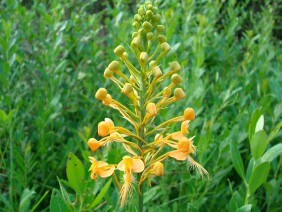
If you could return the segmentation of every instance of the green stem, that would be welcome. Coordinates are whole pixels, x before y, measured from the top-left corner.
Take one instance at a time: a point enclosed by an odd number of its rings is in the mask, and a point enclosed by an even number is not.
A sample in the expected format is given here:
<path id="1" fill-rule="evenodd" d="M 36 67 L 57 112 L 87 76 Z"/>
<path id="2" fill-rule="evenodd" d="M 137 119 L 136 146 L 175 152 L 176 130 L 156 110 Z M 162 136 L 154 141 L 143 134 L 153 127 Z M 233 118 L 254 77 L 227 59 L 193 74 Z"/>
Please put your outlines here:
<path id="1" fill-rule="evenodd" d="M 145 140 L 145 128 L 144 123 L 141 122 L 145 119 L 144 118 L 146 113 L 145 105 L 146 97 L 146 70 L 145 66 L 142 66 L 142 70 L 140 74 L 140 89 L 141 87 L 140 96 L 140 102 L 139 100 L 140 106 L 140 113 L 139 132 L 139 137 L 143 140 Z M 138 210 L 139 212 L 143 212 L 143 187 L 141 183 L 140 190 L 141 193 L 138 192 Z M 138 173 L 137 179 L 139 183 L 141 178 L 142 173 Z M 140 140 L 139 143 L 141 149 L 143 144 Z"/>

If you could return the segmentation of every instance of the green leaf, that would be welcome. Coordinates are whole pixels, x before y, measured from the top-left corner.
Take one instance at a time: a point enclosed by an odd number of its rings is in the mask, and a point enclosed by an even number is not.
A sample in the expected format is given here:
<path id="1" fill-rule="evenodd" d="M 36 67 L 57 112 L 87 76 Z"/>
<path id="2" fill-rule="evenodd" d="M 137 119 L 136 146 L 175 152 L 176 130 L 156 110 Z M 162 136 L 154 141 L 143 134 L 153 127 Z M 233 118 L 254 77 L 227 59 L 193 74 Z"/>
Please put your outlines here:
<path id="1" fill-rule="evenodd" d="M 254 169 L 251 175 L 249 182 L 249 190 L 250 194 L 254 193 L 257 189 L 258 188 L 265 182 L 269 173 L 270 167 L 270 163 L 268 161 L 260 164 Z"/>
<path id="2" fill-rule="evenodd" d="M 5 122 L 7 120 L 8 116 L 5 111 L 1 110 L 0 111 L 0 120 L 1 122 Z"/>
<path id="3" fill-rule="evenodd" d="M 105 195 L 110 186 L 110 185 L 112 181 L 112 179 L 110 179 L 101 190 L 100 192 L 97 196 L 93 202 L 90 206 L 90 209 L 93 209 L 102 199 Z"/>
<path id="4" fill-rule="evenodd" d="M 53 188 L 52 193 L 50 204 L 50 212 L 70 212 L 72 211 L 70 207 L 66 204 L 62 196 L 58 190 L 54 189 Z"/>
<path id="5" fill-rule="evenodd" d="M 71 204 L 70 197 L 69 199 L 69 194 L 67 192 L 65 188 L 61 182 L 61 181 L 57 176 L 57 179 L 59 183 L 61 193 L 63 198 L 67 204 Z"/>
<path id="6" fill-rule="evenodd" d="M 234 167 L 237 172 L 242 179 L 244 180 L 245 178 L 244 168 L 241 156 L 239 150 L 237 146 L 237 143 L 235 141 L 231 141 L 230 143 L 231 159 Z"/>
<path id="7" fill-rule="evenodd" d="M 252 157 L 249 162 L 248 167 L 247 165 L 246 177 L 246 181 L 249 181 L 251 175 L 253 170 L 254 164 L 254 158 Z"/>
<path id="8" fill-rule="evenodd" d="M 266 151 L 262 157 L 261 161 L 263 162 L 267 161 L 270 162 L 280 155 L 281 153 L 282 155 L 282 143 L 281 143 L 279 144 L 278 144 L 272 147 Z"/>
<path id="9" fill-rule="evenodd" d="M 264 124 L 264 117 L 265 116 L 261 115 L 256 124 L 255 131 L 256 132 L 261 131 L 259 130 L 263 130 Z"/>
<path id="10" fill-rule="evenodd" d="M 231 212 L 235 211 L 239 208 L 243 206 L 244 202 L 244 200 L 242 196 L 236 191 L 235 191 L 232 196 L 231 200 L 229 204 L 229 211 Z"/>
<path id="11" fill-rule="evenodd" d="M 69 182 L 71 186 L 76 192 L 78 194 L 82 194 L 83 191 L 85 186 L 84 179 L 85 175 L 85 171 L 82 163 L 73 153 L 69 153 L 68 157 L 67 168 L 66 173 L 67 171 L 67 177 Z"/>
<path id="12" fill-rule="evenodd" d="M 266 148 L 267 142 L 268 144 L 267 137 L 267 136 L 264 130 L 263 130 L 256 132 L 253 136 L 251 142 L 251 152 L 253 156 L 255 159 L 256 160 L 261 157 L 264 152 Z"/>
<path id="13" fill-rule="evenodd" d="M 238 212 L 247 212 L 251 211 L 252 205 L 250 204 L 246 205 L 245 205 L 237 210 L 235 211 Z"/>
<path id="14" fill-rule="evenodd" d="M 258 108 L 257 108 L 252 115 L 249 126 L 249 140 L 250 142 L 254 133 L 255 133 L 256 125 L 261 115 L 261 110 Z"/>
<path id="15" fill-rule="evenodd" d="M 279 122 L 277 126 L 275 128 L 270 134 L 268 138 L 268 142 L 270 142 L 276 135 L 279 131 L 282 126 L 282 122 Z"/>
<path id="16" fill-rule="evenodd" d="M 24 189 L 23 193 L 22 193 L 20 202 L 19 207 L 19 211 L 29 211 L 30 204 L 32 196 L 35 194 L 35 191 L 27 189 Z"/>

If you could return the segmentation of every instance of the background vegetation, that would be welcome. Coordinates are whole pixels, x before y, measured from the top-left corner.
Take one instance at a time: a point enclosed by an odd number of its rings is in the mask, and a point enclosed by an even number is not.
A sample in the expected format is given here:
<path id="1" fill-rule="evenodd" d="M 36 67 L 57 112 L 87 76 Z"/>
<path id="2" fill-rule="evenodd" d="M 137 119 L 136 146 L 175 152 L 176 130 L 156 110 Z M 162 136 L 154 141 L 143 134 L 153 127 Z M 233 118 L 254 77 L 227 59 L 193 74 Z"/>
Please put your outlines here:
<path id="1" fill-rule="evenodd" d="M 178 60 L 183 68 L 181 74 L 185 80 L 184 87 L 187 92 L 187 98 L 180 103 L 161 111 L 163 119 L 181 114 L 184 108 L 191 106 L 196 110 L 197 118 L 191 124 L 190 130 L 192 135 L 196 135 L 195 143 L 198 148 L 197 160 L 208 170 L 211 178 L 204 180 L 188 169 L 186 163 L 171 161 L 165 164 L 166 172 L 164 177 L 154 179 L 152 188 L 147 188 L 144 197 L 146 210 L 151 211 L 157 207 L 161 211 L 234 211 L 238 209 L 257 211 L 281 211 L 281 187 L 282 179 L 280 150 L 276 151 L 277 156 L 270 161 L 269 173 L 261 186 L 252 193 L 246 202 L 245 197 L 253 169 L 253 161 L 257 157 L 249 145 L 256 128 L 266 130 L 267 150 L 274 146 L 280 147 L 282 135 L 280 130 L 282 117 L 282 85 L 281 16 L 281 2 L 268 0 L 263 1 L 207 0 L 165 0 L 158 3 L 163 22 L 166 27 L 166 35 L 173 50 L 162 63 L 162 68 L 168 67 L 169 61 Z M 57 178 L 66 179 L 66 165 L 69 152 L 74 152 L 83 163 L 86 171 L 90 166 L 87 158 L 90 153 L 86 141 L 91 137 L 97 137 L 97 123 L 105 117 L 110 117 L 118 125 L 125 125 L 117 112 L 102 106 L 94 97 L 96 90 L 100 87 L 106 87 L 114 97 L 122 101 L 126 100 L 121 93 L 104 79 L 103 72 L 110 61 L 116 59 L 113 50 L 118 44 L 129 45 L 132 20 L 139 1 L 116 0 L 102 1 L 93 0 L 87 1 L 78 0 L 26 1 L 5 0 L 0 2 L 0 183 L 0 211 L 46 211 L 50 209 L 51 193 L 59 195 L 60 186 Z M 105 211 L 119 210 L 117 203 L 118 190 L 112 182 L 103 200 L 96 208 Z M 110 162 L 120 158 L 121 151 L 117 146 L 113 146 L 109 152 L 99 151 L 96 157 L 107 158 Z M 86 192 L 95 197 L 107 182 L 100 179 L 97 183 L 91 182 Z M 70 196 L 70 201 L 73 201 L 75 192 L 62 180 Z M 126 209 L 134 211 L 134 194 Z M 258 182 L 265 171 L 264 168 L 254 175 Z M 262 122 L 261 114 L 264 114 L 264 127 Z M 87 172 L 84 179 L 90 178 Z M 258 139 L 265 138 L 260 134 Z M 251 116 L 256 111 L 251 122 Z"/>

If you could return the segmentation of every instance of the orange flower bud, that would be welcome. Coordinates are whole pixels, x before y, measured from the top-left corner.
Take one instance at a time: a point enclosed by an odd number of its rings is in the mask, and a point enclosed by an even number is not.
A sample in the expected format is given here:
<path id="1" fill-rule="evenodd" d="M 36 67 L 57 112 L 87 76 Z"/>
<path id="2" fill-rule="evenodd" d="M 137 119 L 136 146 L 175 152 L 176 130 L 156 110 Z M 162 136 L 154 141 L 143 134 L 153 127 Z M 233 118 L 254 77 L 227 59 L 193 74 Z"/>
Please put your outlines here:
<path id="1" fill-rule="evenodd" d="M 113 129 L 114 128 L 114 124 L 112 120 L 108 118 L 105 118 L 105 121 L 100 122 L 98 125 L 98 134 L 103 137 L 109 135 Z"/>
<path id="2" fill-rule="evenodd" d="M 152 116 L 156 116 L 157 112 L 157 109 L 155 103 L 148 103 L 146 107 L 146 110 L 149 115 L 149 116 L 154 117 Z"/>
<path id="3" fill-rule="evenodd" d="M 155 163 L 153 167 L 154 174 L 157 176 L 161 176 L 164 175 L 164 167 L 163 163 L 162 163 L 158 161 L 158 162 Z"/>
<path id="4" fill-rule="evenodd" d="M 176 88 L 174 91 L 174 96 L 176 100 L 177 98 L 177 100 L 185 98 L 185 93 L 182 88 Z"/>
<path id="5" fill-rule="evenodd" d="M 184 119 L 187 120 L 194 120 L 195 118 L 195 113 L 193 108 L 186 108 L 184 112 Z"/>
<path id="6" fill-rule="evenodd" d="M 92 149 L 90 150 L 94 151 L 101 147 L 101 144 L 94 138 L 90 138 L 88 141 L 88 146 Z"/>
<path id="7" fill-rule="evenodd" d="M 121 45 L 117 46 L 114 50 L 114 53 L 120 57 L 121 57 L 124 52 L 125 52 L 125 48 Z"/>
<path id="8" fill-rule="evenodd" d="M 108 66 L 108 68 L 114 72 L 119 70 L 120 65 L 118 61 L 112 61 Z"/>
<path id="9" fill-rule="evenodd" d="M 110 134 L 110 129 L 108 125 L 105 121 L 103 121 L 99 123 L 98 126 L 98 132 L 99 136 L 103 136 L 102 137 L 109 135 L 107 134 Z"/>
<path id="10" fill-rule="evenodd" d="M 96 99 L 100 100 L 104 100 L 106 98 L 107 94 L 107 90 L 104 88 L 99 88 L 96 93 L 95 95 Z"/>
<path id="11" fill-rule="evenodd" d="M 107 78 L 107 79 L 112 77 L 113 75 L 113 71 L 108 68 L 106 68 L 104 72 L 104 77 Z"/>

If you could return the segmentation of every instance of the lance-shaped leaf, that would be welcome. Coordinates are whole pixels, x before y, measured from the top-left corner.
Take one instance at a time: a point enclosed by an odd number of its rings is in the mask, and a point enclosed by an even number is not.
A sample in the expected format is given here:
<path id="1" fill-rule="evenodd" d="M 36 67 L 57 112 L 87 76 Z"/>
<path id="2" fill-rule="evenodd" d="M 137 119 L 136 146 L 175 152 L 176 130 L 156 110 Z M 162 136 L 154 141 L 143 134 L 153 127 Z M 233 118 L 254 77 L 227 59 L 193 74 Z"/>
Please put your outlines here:
<path id="1" fill-rule="evenodd" d="M 264 162 L 258 165 L 253 171 L 249 181 L 249 190 L 250 194 L 254 193 L 266 180 L 269 173 L 270 168 L 270 164 L 267 160 L 267 162 Z"/>
<path id="2" fill-rule="evenodd" d="M 261 157 L 264 152 L 266 148 L 267 142 L 268 144 L 267 137 L 267 136 L 264 130 L 261 130 L 257 132 L 253 135 L 251 142 L 251 151 L 252 155 L 255 159 L 256 160 Z"/>

